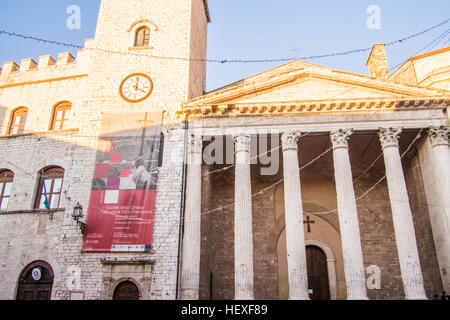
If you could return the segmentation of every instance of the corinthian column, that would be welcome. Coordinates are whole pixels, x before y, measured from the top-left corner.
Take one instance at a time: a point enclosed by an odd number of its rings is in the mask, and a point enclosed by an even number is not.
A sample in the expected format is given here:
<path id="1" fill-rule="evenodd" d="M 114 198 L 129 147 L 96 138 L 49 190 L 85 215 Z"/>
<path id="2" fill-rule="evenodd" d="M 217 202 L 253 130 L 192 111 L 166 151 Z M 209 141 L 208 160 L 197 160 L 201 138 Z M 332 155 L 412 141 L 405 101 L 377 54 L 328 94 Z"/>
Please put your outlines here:
<path id="1" fill-rule="evenodd" d="M 184 224 L 184 232 L 182 258 L 181 289 L 181 299 L 186 300 L 199 300 L 200 270 L 201 233 L 201 180 L 202 176 L 201 172 L 202 156 L 202 136 L 190 136 L 188 143 L 188 162 L 186 188 L 186 202 Z"/>
<path id="2" fill-rule="evenodd" d="M 439 186 L 442 191 L 443 198 L 443 202 L 441 205 L 445 213 L 448 239 L 450 242 L 450 172 L 450 149 L 449 144 L 450 128 L 446 127 L 441 127 L 439 128 L 430 128 L 429 137 L 434 153 L 436 157 L 437 163 L 441 176 L 441 180 Z M 450 247 L 449 252 L 450 254 Z M 450 268 L 449 271 L 450 274 Z"/>
<path id="3" fill-rule="evenodd" d="M 417 246 L 415 233 L 409 199 L 400 156 L 398 142 L 402 129 L 380 129 L 379 135 L 381 144 L 383 149 L 387 181 L 396 240 L 402 278 L 406 299 L 426 299 Z"/>
<path id="4" fill-rule="evenodd" d="M 450 292 L 450 152 L 449 141 L 450 129 L 445 127 L 431 128 L 429 132 L 429 138 L 434 156 L 435 160 L 435 167 L 433 171 L 434 174 L 432 178 L 439 191 L 435 196 L 437 201 L 433 203 L 427 203 L 433 207 L 430 213 L 434 239 L 437 252 L 443 286 L 445 291 Z"/>
<path id="5" fill-rule="evenodd" d="M 235 177 L 235 221 L 234 225 L 235 233 L 235 300 L 254 300 L 253 248 L 252 213 L 251 179 L 250 170 L 250 145 L 251 139 L 249 135 L 239 135 L 235 137 L 235 152 L 236 156 Z"/>
<path id="6" fill-rule="evenodd" d="M 333 145 L 334 165 L 338 208 L 338 212 L 341 234 L 344 264 L 344 269 L 347 288 L 347 300 L 368 300 L 367 296 L 365 275 L 362 251 L 360 239 L 360 234 L 355 195 L 354 191 L 352 174 L 348 149 L 348 141 L 353 130 L 338 130 L 331 133 L 331 138 Z"/>
<path id="7" fill-rule="evenodd" d="M 304 234 L 303 211 L 301 190 L 298 155 L 298 146 L 297 142 L 302 133 L 297 132 L 285 133 L 282 135 L 284 182 L 285 214 L 286 235 L 287 255 L 290 300 L 309 300 L 308 287 L 308 277 Z"/>

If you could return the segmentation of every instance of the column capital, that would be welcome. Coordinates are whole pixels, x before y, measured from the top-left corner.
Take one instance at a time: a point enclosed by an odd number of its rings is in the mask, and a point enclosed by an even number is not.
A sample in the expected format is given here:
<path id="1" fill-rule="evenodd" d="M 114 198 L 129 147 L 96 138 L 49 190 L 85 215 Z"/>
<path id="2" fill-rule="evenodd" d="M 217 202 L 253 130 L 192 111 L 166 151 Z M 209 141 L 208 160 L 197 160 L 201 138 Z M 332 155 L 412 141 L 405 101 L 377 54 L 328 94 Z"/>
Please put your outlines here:
<path id="1" fill-rule="evenodd" d="M 388 147 L 393 147 L 398 148 L 399 146 L 399 142 L 400 134 L 404 131 L 400 128 L 380 128 L 379 131 L 379 137 L 382 148 L 383 149 L 390 148 Z"/>
<path id="2" fill-rule="evenodd" d="M 290 132 L 282 133 L 281 139 L 282 143 L 282 147 L 283 151 L 292 150 L 298 151 L 298 145 L 297 143 L 302 134 L 300 131 L 293 131 L 295 132 Z"/>
<path id="3" fill-rule="evenodd" d="M 332 131 L 330 135 L 333 146 L 334 149 L 343 148 L 348 149 L 348 141 L 353 133 L 353 129 L 338 129 L 340 130 Z"/>
<path id="4" fill-rule="evenodd" d="M 189 147 L 188 152 L 192 154 L 202 154 L 203 144 L 203 137 L 199 135 L 191 134 L 190 134 L 188 138 L 188 145 Z"/>
<path id="5" fill-rule="evenodd" d="M 438 128 L 436 127 L 431 127 L 429 130 L 429 135 L 430 141 L 433 147 L 442 146 L 448 146 L 449 142 L 450 128 L 442 126 Z"/>
<path id="6" fill-rule="evenodd" d="M 251 136 L 247 134 L 240 134 L 234 136 L 235 144 L 235 151 L 236 153 L 241 152 L 246 152 L 250 153 L 250 150 Z"/>

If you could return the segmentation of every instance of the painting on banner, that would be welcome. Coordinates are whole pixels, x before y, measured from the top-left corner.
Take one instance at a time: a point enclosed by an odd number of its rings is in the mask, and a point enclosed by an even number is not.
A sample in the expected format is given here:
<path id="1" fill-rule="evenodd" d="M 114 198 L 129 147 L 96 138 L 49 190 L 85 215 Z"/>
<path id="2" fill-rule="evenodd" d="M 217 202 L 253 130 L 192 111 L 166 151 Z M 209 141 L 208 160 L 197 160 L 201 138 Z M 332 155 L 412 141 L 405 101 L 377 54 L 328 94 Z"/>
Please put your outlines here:
<path id="1" fill-rule="evenodd" d="M 159 172 L 162 162 L 164 141 L 161 129 L 162 113 L 144 113 L 116 114 L 104 114 L 93 176 L 86 226 L 86 232 L 83 247 L 83 252 L 151 252 L 153 235 L 156 194 Z"/>

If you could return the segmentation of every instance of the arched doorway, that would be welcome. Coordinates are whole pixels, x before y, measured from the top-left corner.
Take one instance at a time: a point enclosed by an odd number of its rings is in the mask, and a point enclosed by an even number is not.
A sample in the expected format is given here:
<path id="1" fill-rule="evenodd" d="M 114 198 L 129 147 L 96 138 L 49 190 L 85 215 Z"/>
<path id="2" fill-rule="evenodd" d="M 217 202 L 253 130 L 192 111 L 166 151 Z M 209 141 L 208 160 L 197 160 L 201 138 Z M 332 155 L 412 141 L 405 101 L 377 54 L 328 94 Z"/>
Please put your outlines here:
<path id="1" fill-rule="evenodd" d="M 302 177 L 302 189 L 304 194 L 304 198 L 310 201 L 303 201 L 304 217 L 304 225 L 305 247 L 310 246 L 315 246 L 321 249 L 325 255 L 326 267 L 328 278 L 328 294 L 330 300 L 340 300 L 346 298 L 346 292 L 344 268 L 338 217 L 335 213 L 324 215 L 307 214 L 307 212 L 326 212 L 337 205 L 330 202 L 331 198 L 335 199 L 335 192 L 333 183 L 324 178 L 320 175 L 312 172 L 304 171 Z M 284 185 L 281 184 L 275 192 L 276 222 L 267 241 L 274 247 L 269 246 L 268 251 L 276 250 L 278 261 L 279 299 L 284 300 L 289 299 L 289 284 L 287 258 L 284 201 Z"/>
<path id="2" fill-rule="evenodd" d="M 51 295 L 54 276 L 53 270 L 49 264 L 43 261 L 38 261 L 32 263 L 25 268 L 21 274 L 19 281 L 18 289 L 16 299 L 19 300 L 51 300 Z"/>
<path id="3" fill-rule="evenodd" d="M 124 281 L 119 284 L 114 291 L 113 300 L 140 300 L 140 295 L 138 287 L 132 282 L 130 281 Z"/>
<path id="4" fill-rule="evenodd" d="M 330 300 L 330 292 L 328 272 L 327 259 L 326 254 L 317 246 L 310 246 L 312 245 L 306 247 L 307 264 L 308 276 L 308 282 L 310 297 L 311 300 Z"/>

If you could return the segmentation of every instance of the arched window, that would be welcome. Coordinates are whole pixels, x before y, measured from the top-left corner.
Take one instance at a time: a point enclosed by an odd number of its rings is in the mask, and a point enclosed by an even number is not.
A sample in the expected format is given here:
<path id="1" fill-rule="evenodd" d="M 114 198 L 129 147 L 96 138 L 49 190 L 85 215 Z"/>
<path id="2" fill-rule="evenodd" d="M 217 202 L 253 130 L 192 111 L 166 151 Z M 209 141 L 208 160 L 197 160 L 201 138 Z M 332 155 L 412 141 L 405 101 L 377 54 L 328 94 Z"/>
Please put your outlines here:
<path id="1" fill-rule="evenodd" d="M 54 108 L 52 120 L 50 129 L 53 130 L 61 130 L 66 129 L 67 123 L 68 123 L 71 109 L 72 106 L 70 102 L 64 102 L 59 104 Z"/>
<path id="2" fill-rule="evenodd" d="M 60 204 L 60 200 L 62 187 L 64 176 L 64 169 L 57 167 L 49 167 L 39 172 L 39 180 L 35 203 L 35 209 L 46 209 L 45 200 L 48 199 L 48 204 L 51 209 L 59 208 Z"/>
<path id="3" fill-rule="evenodd" d="M 19 300 L 51 300 L 51 295 L 54 277 L 54 273 L 52 267 L 47 263 L 43 261 L 37 261 L 27 266 L 22 272 L 20 277 L 19 282 L 16 299 Z"/>
<path id="4" fill-rule="evenodd" d="M 135 47 L 145 47 L 149 46 L 150 38 L 150 30 L 149 28 L 144 26 L 137 29 L 135 36 Z"/>
<path id="5" fill-rule="evenodd" d="M 6 211 L 8 206 L 9 201 L 11 194 L 11 190 L 14 177 L 14 173 L 12 171 L 8 170 L 0 170 L 0 211 Z"/>
<path id="6" fill-rule="evenodd" d="M 21 134 L 24 132 L 28 111 L 29 110 L 25 107 L 21 107 L 13 111 L 9 128 L 9 132 L 7 132 L 11 135 L 17 134 Z"/>

